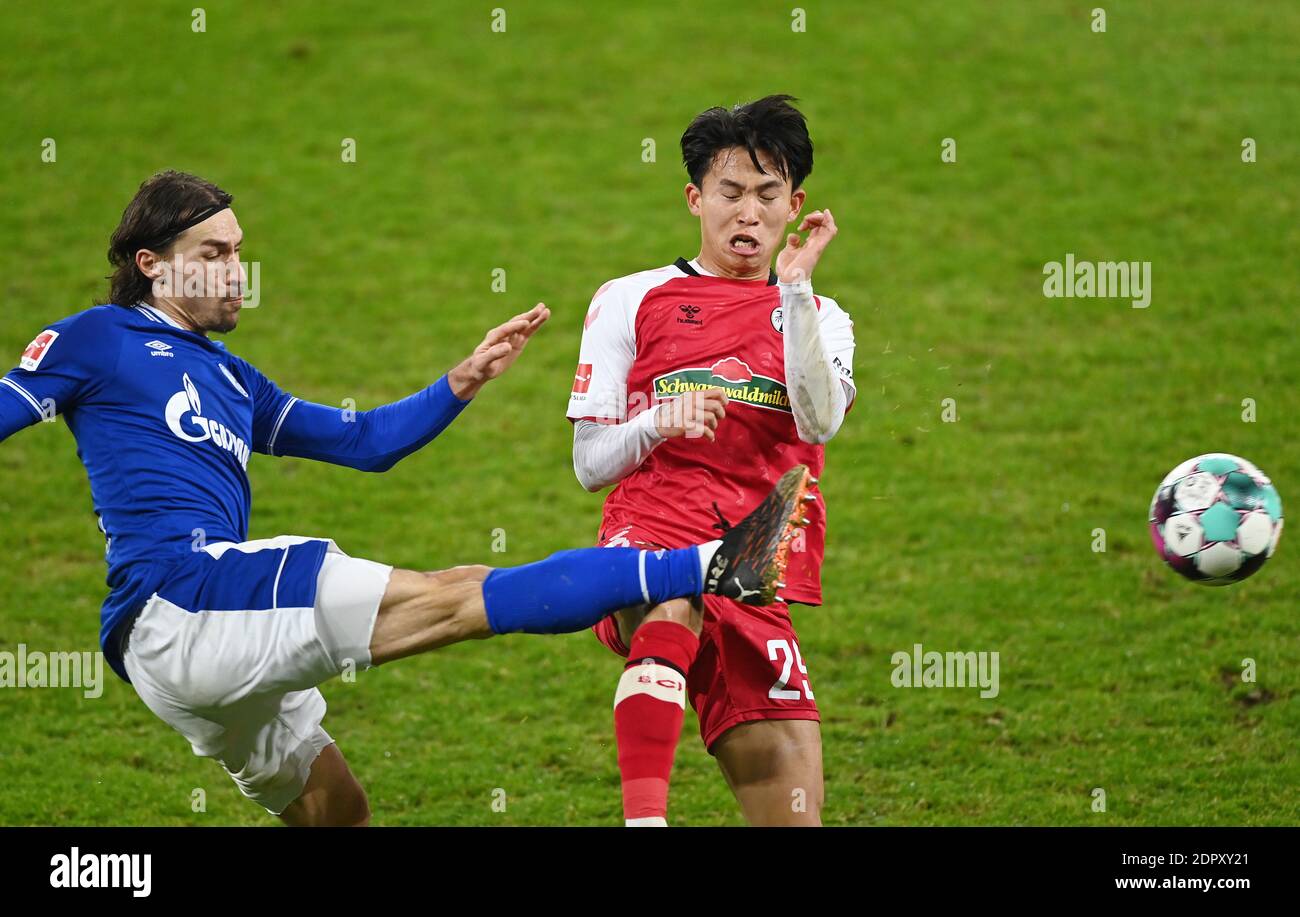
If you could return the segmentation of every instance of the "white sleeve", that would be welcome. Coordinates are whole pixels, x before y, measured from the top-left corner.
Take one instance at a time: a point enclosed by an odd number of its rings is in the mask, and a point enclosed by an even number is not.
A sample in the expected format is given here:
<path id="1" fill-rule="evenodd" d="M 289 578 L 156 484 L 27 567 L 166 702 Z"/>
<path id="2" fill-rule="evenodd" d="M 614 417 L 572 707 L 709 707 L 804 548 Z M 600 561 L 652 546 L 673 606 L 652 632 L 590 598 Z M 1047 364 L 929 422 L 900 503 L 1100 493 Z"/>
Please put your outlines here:
<path id="1" fill-rule="evenodd" d="M 805 442 L 823 444 L 833 437 L 841 425 L 848 405 L 851 382 L 852 338 L 851 323 L 833 300 L 822 298 L 820 311 L 813 296 L 811 281 L 792 284 L 779 283 L 784 325 L 783 333 L 786 380 L 793 414 L 799 436 Z"/>
<path id="2" fill-rule="evenodd" d="M 571 420 L 590 419 L 621 422 L 627 419 L 627 379 L 635 357 L 635 306 L 621 284 L 611 282 L 601 287 L 593 298 L 586 316 L 573 388 L 570 396 L 567 415 Z"/>
<path id="3" fill-rule="evenodd" d="M 855 346 L 852 320 L 836 301 L 827 296 L 816 296 L 820 303 L 818 315 L 821 336 L 832 365 L 846 390 L 848 404 L 852 404 L 856 395 L 856 388 L 853 375 L 853 361 Z"/>
<path id="4" fill-rule="evenodd" d="M 575 423 L 573 453 L 574 470 L 579 481 L 586 490 L 594 492 L 621 480 L 637 468 L 664 439 L 658 433 L 655 426 L 656 407 L 639 414 L 629 422 L 621 424 L 603 424 L 592 420 L 580 419 Z"/>

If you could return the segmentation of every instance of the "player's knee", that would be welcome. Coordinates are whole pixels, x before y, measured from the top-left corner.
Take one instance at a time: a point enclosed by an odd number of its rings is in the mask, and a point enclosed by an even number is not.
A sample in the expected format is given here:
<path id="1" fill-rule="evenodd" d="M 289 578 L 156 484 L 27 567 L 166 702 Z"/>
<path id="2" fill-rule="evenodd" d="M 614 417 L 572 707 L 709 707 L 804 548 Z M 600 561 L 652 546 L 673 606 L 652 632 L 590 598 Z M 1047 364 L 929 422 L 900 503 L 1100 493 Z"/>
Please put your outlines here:
<path id="1" fill-rule="evenodd" d="M 646 613 L 641 623 L 653 621 L 669 621 L 680 624 L 691 630 L 697 636 L 701 633 L 703 620 L 702 605 L 691 599 L 685 598 L 676 598 L 656 605 Z"/>
<path id="2" fill-rule="evenodd" d="M 371 819 L 371 812 L 365 792 L 358 786 L 355 793 L 350 795 L 340 820 L 340 825 L 355 827 L 369 827 Z"/>
<path id="3" fill-rule="evenodd" d="M 287 825 L 299 827 L 364 827 L 370 825 L 371 811 L 365 790 L 348 769 L 340 755 L 335 751 L 332 758 L 318 759 L 306 789 L 292 804 L 281 812 L 280 817 Z"/>
<path id="4" fill-rule="evenodd" d="M 359 784 L 354 785 L 332 793 L 327 806 L 315 824 L 319 827 L 368 827 L 371 820 L 371 812 L 366 794 Z"/>
<path id="5" fill-rule="evenodd" d="M 371 818 L 371 812 L 365 790 L 349 772 L 345 778 L 336 782 L 329 792 L 321 821 L 325 826 L 340 827 L 364 827 L 369 825 Z"/>
<path id="6" fill-rule="evenodd" d="M 742 803 L 747 818 L 754 827 L 821 827 L 821 816 L 824 800 L 821 784 L 811 781 L 800 781 L 793 785 L 763 787 Z"/>

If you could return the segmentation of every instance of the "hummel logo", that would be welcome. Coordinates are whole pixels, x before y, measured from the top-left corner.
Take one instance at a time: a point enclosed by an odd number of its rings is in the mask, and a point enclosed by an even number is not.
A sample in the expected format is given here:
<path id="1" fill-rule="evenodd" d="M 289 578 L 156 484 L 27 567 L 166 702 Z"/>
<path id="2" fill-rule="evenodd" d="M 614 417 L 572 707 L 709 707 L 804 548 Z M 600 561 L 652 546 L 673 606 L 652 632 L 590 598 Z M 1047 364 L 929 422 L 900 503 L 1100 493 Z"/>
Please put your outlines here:
<path id="1" fill-rule="evenodd" d="M 175 357 L 173 353 L 168 352 L 173 348 L 169 344 L 155 339 L 145 343 L 145 346 L 151 348 L 151 356 Z"/>
<path id="2" fill-rule="evenodd" d="M 703 321 L 695 318 L 696 315 L 701 312 L 701 307 L 695 305 L 681 304 L 678 308 L 686 317 L 677 319 L 678 323 L 698 325 L 703 325 Z"/>

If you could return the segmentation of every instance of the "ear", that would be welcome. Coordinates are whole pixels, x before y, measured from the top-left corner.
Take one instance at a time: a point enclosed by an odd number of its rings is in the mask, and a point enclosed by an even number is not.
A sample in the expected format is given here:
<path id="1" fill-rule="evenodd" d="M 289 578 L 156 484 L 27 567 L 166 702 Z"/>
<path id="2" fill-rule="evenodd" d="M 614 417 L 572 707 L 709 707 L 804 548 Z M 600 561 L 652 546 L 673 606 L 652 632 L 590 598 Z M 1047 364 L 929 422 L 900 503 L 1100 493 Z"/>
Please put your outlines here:
<path id="1" fill-rule="evenodd" d="M 702 190 L 692 183 L 688 183 L 684 190 L 689 212 L 693 215 L 697 217 L 701 216 L 700 200 L 702 196 Z"/>
<path id="2" fill-rule="evenodd" d="M 140 249 L 135 256 L 135 263 L 140 272 L 152 280 L 158 279 L 162 272 L 161 263 L 164 259 L 158 254 L 147 249 Z"/>
<path id="3" fill-rule="evenodd" d="M 806 199 L 806 193 L 804 189 L 800 188 L 791 194 L 791 207 L 787 222 L 792 223 L 798 219 L 799 214 Z"/>

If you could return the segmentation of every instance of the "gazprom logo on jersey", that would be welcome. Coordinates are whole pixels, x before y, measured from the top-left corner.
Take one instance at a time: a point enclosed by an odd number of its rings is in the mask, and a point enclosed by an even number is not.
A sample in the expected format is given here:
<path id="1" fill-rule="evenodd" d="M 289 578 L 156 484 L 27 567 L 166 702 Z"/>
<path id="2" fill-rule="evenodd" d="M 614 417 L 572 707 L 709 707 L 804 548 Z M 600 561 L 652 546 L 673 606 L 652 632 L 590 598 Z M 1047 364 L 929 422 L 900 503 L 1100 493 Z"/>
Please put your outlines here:
<path id="1" fill-rule="evenodd" d="M 766 376 L 756 375 L 744 361 L 733 356 L 714 363 L 711 367 L 682 369 L 657 377 L 653 381 L 653 392 L 655 398 L 670 398 L 690 392 L 716 387 L 723 388 L 729 399 L 772 410 L 792 412 L 786 387 L 782 382 Z"/>
<path id="2" fill-rule="evenodd" d="M 172 433 L 186 442 L 197 443 L 210 440 L 219 447 L 233 454 L 246 471 L 250 454 L 249 446 L 222 423 L 202 417 L 200 398 L 196 387 L 186 372 L 183 376 L 183 389 L 172 396 L 167 403 L 165 414 L 166 423 Z"/>

